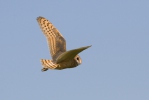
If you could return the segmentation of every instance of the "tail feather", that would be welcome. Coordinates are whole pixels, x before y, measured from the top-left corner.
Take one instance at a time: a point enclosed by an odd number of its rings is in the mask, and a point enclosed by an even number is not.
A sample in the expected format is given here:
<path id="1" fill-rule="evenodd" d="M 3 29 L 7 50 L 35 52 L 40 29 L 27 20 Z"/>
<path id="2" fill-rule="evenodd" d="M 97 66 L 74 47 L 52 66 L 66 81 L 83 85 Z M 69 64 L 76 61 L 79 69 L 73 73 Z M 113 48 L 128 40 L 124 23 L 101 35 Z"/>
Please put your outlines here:
<path id="1" fill-rule="evenodd" d="M 55 69 L 57 66 L 57 64 L 53 63 L 52 60 L 41 59 L 41 62 L 43 67 L 42 71 L 45 71 L 49 69 Z"/>

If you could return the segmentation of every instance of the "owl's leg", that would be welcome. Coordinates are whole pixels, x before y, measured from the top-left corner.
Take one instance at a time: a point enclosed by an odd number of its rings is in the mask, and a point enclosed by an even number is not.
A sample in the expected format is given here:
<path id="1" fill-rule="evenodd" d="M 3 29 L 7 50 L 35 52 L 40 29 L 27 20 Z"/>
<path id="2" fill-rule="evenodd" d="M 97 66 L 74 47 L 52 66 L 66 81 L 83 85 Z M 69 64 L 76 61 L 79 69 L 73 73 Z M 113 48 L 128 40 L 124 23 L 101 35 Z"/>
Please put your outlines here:
<path id="1" fill-rule="evenodd" d="M 42 68 L 41 71 L 43 72 L 48 70 L 48 68 Z"/>

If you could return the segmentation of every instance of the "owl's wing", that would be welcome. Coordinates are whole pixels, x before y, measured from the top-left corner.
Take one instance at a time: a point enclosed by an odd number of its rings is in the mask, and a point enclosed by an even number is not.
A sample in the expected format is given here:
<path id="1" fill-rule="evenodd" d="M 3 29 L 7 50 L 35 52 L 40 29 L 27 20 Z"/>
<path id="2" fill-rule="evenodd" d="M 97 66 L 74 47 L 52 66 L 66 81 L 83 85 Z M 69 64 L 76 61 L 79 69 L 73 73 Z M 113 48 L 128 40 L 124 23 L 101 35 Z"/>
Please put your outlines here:
<path id="1" fill-rule="evenodd" d="M 58 56 L 62 53 L 66 51 L 66 42 L 65 40 L 58 30 L 53 26 L 51 22 L 50 22 L 46 19 L 43 17 L 38 17 L 37 20 L 40 26 L 40 27 L 42 30 L 47 39 L 48 44 L 52 58 L 54 61 L 55 61 Z"/>
<path id="2" fill-rule="evenodd" d="M 84 50 L 92 46 L 85 46 L 87 47 L 83 47 L 76 49 L 70 50 L 65 52 L 60 55 L 59 56 L 56 60 L 56 63 L 58 63 L 69 60 L 70 59 L 72 59 L 78 54 Z"/>

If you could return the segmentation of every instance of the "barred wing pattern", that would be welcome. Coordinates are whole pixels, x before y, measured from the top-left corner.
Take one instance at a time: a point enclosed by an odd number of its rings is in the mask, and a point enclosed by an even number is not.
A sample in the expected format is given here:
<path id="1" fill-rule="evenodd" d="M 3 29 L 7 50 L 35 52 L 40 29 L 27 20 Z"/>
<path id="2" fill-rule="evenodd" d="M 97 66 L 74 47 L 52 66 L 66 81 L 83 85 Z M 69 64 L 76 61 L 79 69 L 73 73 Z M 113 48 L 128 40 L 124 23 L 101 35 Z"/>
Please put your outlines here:
<path id="1" fill-rule="evenodd" d="M 51 60 L 41 59 L 41 62 L 43 67 L 42 71 L 45 71 L 49 69 L 50 67 L 50 69 L 54 69 L 58 67 L 58 64 L 53 63 Z"/>
<path id="2" fill-rule="evenodd" d="M 40 27 L 42 30 L 47 39 L 48 44 L 50 51 L 53 61 L 56 61 L 56 58 L 61 54 L 66 51 L 66 42 L 65 40 L 58 30 L 53 26 L 51 22 L 50 22 L 46 19 L 43 17 L 38 17 L 37 20 L 40 26 Z"/>
<path id="3" fill-rule="evenodd" d="M 92 46 L 87 46 L 71 50 L 67 51 L 66 50 L 66 42 L 65 40 L 59 31 L 53 26 L 51 22 L 50 22 L 46 19 L 43 17 L 38 17 L 37 20 L 44 34 L 47 39 L 48 44 L 52 58 L 52 60 L 41 59 L 42 67 L 43 65 L 42 71 L 45 71 L 49 69 L 56 69 L 61 70 L 67 68 L 73 68 L 81 64 L 82 62 L 82 61 L 79 55 L 78 54 L 84 50 Z"/>

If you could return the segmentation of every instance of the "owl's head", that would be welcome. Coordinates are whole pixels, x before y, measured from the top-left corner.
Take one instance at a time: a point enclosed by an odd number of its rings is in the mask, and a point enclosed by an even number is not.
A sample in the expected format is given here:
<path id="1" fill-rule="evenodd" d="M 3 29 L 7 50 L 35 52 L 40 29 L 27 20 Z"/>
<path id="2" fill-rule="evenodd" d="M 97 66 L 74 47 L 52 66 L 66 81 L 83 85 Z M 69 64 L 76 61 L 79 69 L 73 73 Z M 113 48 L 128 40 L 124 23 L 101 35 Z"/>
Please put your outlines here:
<path id="1" fill-rule="evenodd" d="M 75 58 L 74 58 L 78 65 L 79 65 L 83 62 L 82 61 L 79 55 L 76 55 Z"/>

